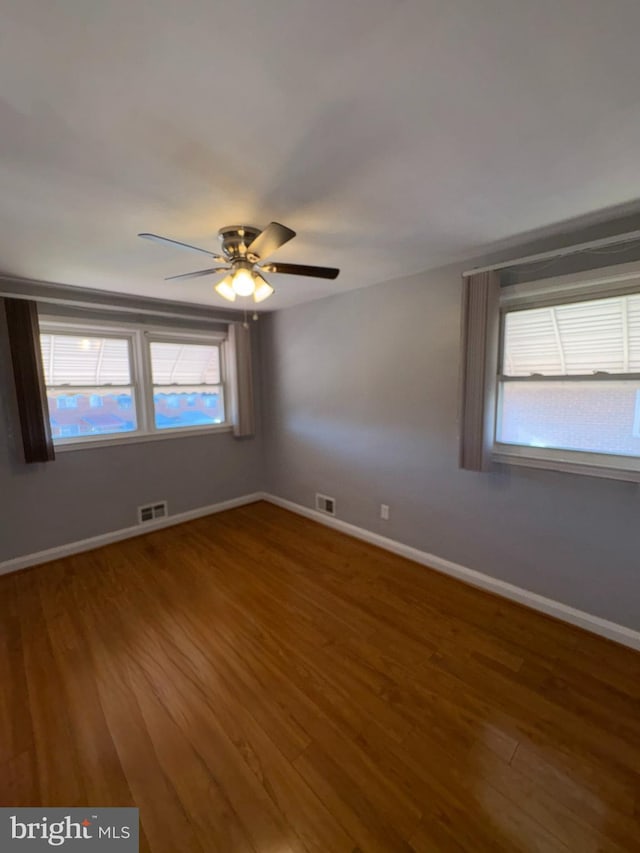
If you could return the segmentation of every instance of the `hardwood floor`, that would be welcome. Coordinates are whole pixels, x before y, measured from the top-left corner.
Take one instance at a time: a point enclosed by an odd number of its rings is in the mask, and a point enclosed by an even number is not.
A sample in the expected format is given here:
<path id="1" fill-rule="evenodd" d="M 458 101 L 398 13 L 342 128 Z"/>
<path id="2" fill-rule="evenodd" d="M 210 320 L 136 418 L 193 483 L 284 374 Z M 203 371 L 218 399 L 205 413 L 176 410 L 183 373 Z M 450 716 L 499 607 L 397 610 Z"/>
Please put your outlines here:
<path id="1" fill-rule="evenodd" d="M 0 801 L 6 805 L 138 805 L 143 832 L 141 850 L 163 853 L 286 853 L 340 853 L 344 851 L 640 851 L 640 655 L 470 587 L 265 503 L 259 503 L 0 578 Z"/>

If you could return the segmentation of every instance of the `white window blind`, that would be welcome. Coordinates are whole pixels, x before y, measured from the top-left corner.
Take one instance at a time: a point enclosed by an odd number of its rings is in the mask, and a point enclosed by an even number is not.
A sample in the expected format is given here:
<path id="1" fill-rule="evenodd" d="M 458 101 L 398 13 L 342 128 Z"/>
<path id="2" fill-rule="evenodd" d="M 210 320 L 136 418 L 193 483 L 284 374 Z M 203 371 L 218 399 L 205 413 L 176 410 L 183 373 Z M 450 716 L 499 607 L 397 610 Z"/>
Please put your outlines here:
<path id="1" fill-rule="evenodd" d="M 160 342 L 154 342 L 150 344 L 153 379 L 154 385 L 218 385 L 220 381 L 220 369 L 219 346 L 213 346 Z"/>
<path id="2" fill-rule="evenodd" d="M 631 295 L 510 312 L 505 318 L 502 373 L 507 376 L 554 375 L 586 375 L 601 372 L 616 374 L 640 373 L 640 295 Z"/>
<path id="3" fill-rule="evenodd" d="M 129 385 L 131 381 L 129 343 L 127 339 L 77 336 L 57 334 L 41 334 L 40 339 L 46 385 L 50 387 L 61 386 L 95 387 L 105 385 Z"/>

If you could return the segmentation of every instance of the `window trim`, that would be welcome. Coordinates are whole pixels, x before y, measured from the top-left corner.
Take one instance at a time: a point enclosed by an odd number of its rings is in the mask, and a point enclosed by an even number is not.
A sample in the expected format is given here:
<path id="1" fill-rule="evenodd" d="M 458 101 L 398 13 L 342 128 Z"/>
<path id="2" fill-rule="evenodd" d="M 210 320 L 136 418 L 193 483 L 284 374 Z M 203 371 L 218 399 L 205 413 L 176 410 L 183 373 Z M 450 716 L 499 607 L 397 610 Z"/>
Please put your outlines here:
<path id="1" fill-rule="evenodd" d="M 107 435 L 78 440 L 77 438 L 59 439 L 55 442 L 55 453 L 75 451 L 121 445 L 152 442 L 181 437 L 194 437 L 219 433 L 230 433 L 233 429 L 232 425 L 226 422 L 221 424 L 213 424 L 209 426 L 192 428 L 186 427 L 173 430 L 158 430 L 154 433 L 138 433 L 134 432 L 124 433 L 119 437 L 114 437 L 119 434 Z"/>
<path id="2" fill-rule="evenodd" d="M 517 311 L 605 299 L 610 297 L 640 294 L 640 271 L 638 263 L 504 287 L 500 296 L 498 361 L 496 369 L 495 423 L 491 460 L 495 463 L 550 470 L 640 483 L 640 457 L 551 448 L 541 448 L 501 442 L 496 437 L 500 431 L 502 383 L 516 381 L 580 381 L 586 379 L 601 381 L 639 380 L 640 374 L 560 375 L 521 377 L 504 376 L 501 371 L 504 350 L 505 314 Z"/>
<path id="3" fill-rule="evenodd" d="M 633 263 L 522 283 L 502 287 L 500 297 L 500 310 L 514 310 L 546 307 L 556 304 L 569 304 L 569 302 L 595 300 L 616 296 L 634 294 L 640 292 L 640 264 Z"/>
<path id="4" fill-rule="evenodd" d="M 226 349 L 227 335 L 223 332 L 180 329 L 126 322 L 84 320 L 80 318 L 44 315 L 40 317 L 40 334 L 77 334 L 88 337 L 93 336 L 129 339 L 131 386 L 134 394 L 137 428 L 132 431 L 84 437 L 57 438 L 53 441 L 56 453 L 138 443 L 182 437 L 191 437 L 232 431 L 233 426 L 229 419 L 227 358 Z M 152 341 L 216 344 L 220 351 L 220 386 L 224 405 L 225 421 L 219 424 L 171 429 L 159 429 L 155 425 L 150 347 Z"/>

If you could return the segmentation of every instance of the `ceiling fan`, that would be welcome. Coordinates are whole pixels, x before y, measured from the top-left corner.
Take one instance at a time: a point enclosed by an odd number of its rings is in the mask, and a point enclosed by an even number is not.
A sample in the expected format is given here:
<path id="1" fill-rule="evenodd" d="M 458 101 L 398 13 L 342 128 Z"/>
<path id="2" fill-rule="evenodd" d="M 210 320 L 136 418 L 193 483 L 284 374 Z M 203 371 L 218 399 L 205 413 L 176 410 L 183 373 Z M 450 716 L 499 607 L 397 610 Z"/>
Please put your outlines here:
<path id="1" fill-rule="evenodd" d="M 263 230 L 250 226 L 229 226 L 221 228 L 218 233 L 222 254 L 217 253 L 172 239 L 149 233 L 139 233 L 139 237 L 193 251 L 204 253 L 223 265 L 165 278 L 165 280 L 180 280 L 224 273 L 228 273 L 214 288 L 217 293 L 229 301 L 234 302 L 237 296 L 252 297 L 257 304 L 275 293 L 274 289 L 263 274 L 287 274 L 332 279 L 338 276 L 340 270 L 333 268 L 283 263 L 264 263 L 275 251 L 296 236 L 296 232 L 277 222 L 272 222 Z"/>

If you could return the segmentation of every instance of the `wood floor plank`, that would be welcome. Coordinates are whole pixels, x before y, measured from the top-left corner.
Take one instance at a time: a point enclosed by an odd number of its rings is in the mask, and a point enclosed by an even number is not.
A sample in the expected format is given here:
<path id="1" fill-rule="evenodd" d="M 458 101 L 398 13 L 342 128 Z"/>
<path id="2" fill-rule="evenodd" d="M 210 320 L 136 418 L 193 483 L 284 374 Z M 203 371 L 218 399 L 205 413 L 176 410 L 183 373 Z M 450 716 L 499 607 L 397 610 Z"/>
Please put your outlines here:
<path id="1" fill-rule="evenodd" d="M 0 765 L 0 806 L 26 807 L 40 800 L 39 787 L 37 775 L 35 754 L 29 751 L 13 755 L 13 756 Z"/>
<path id="2" fill-rule="evenodd" d="M 237 694 L 239 683 L 224 662 L 225 652 L 214 644 L 218 654 L 213 658 L 207 654 L 206 641 L 213 638 L 201 634 L 192 612 L 183 615 L 188 631 L 182 630 L 182 624 L 171 624 L 171 613 L 166 610 L 158 621 L 159 631 L 144 638 L 143 648 L 138 649 L 137 661 L 158 694 L 163 694 L 165 684 L 171 685 L 171 693 L 177 692 L 188 694 L 190 707 L 197 706 L 205 699 L 207 713 L 215 716 L 237 753 L 236 760 L 243 762 L 266 792 L 286 825 L 293 827 L 305 850 L 318 851 L 325 849 L 351 851 L 353 844 L 313 791 L 307 787 L 271 737 L 274 733 L 274 717 L 262 714 L 268 697 L 256 697 L 246 706 L 243 700 L 246 696 Z M 178 603 L 176 595 L 161 604 L 175 608 Z M 265 842 L 261 840 L 255 847 L 261 850 Z M 293 850 L 297 847 L 288 838 Z M 266 724 L 265 731 L 258 720 Z"/>
<path id="3" fill-rule="evenodd" d="M 395 827 L 375 803 L 370 791 L 366 790 L 346 772 L 340 759 L 335 759 L 318 744 L 314 743 L 293 763 L 305 780 L 318 794 L 327 807 L 338 819 L 363 850 L 373 853 L 410 853 L 411 848 L 405 836 L 400 833 L 400 827 Z"/>
<path id="4" fill-rule="evenodd" d="M 59 674 L 59 690 L 69 717 L 69 726 L 72 731 L 82 779 L 86 805 L 98 803 L 104 806 L 133 806 L 133 800 L 105 718 L 95 678 L 94 664 L 90 652 L 90 644 L 85 637 L 78 611 L 68 606 L 69 587 L 60 582 L 53 570 L 39 586 L 40 600 L 53 657 Z"/>
<path id="5" fill-rule="evenodd" d="M 0 763 L 4 763 L 22 753 L 30 752 L 34 754 L 34 743 L 33 726 L 29 708 L 28 687 L 23 655 L 23 648 L 17 591 L 16 577 L 11 575 L 0 578 L 0 686 Z M 15 713 L 16 708 L 22 708 L 20 715 Z"/>
<path id="6" fill-rule="evenodd" d="M 258 853 L 269 853 L 275 849 L 284 853 L 304 853 L 305 848 L 293 829 L 288 824 L 271 798 L 268 791 L 255 776 L 225 732 L 202 692 L 194 685 L 190 685 L 182 681 L 176 690 L 173 685 L 154 684 L 152 688 L 208 769 L 211 775 L 223 789 Z"/>
<path id="7" fill-rule="evenodd" d="M 49 639 L 45 620 L 40 603 L 39 584 L 40 573 L 29 572 L 19 577 L 17 602 L 21 628 L 21 649 L 27 684 L 27 704 L 25 708 L 16 708 L 14 714 L 27 713 L 32 722 L 35 759 L 39 793 L 42 801 L 54 806 L 80 806 L 86 802 L 80 759 L 68 708 L 60 692 L 60 677 Z"/>
<path id="8" fill-rule="evenodd" d="M 130 680 L 160 764 L 166 776 L 170 778 L 184 809 L 198 836 L 207 839 L 207 850 L 213 853 L 227 853 L 230 849 L 241 853 L 256 853 L 226 794 L 179 727 L 155 696 L 144 674 L 139 670 Z"/>
<path id="9" fill-rule="evenodd" d="M 101 705 L 135 805 L 140 809 L 140 819 L 151 849 L 156 853 L 169 853 L 182 847 L 196 853 L 207 853 L 206 843 L 198 837 L 183 808 L 170 778 L 164 772 L 138 703 L 131 681 L 135 677 L 128 665 L 126 644 L 117 630 L 118 626 L 103 597 L 92 601 L 81 611 L 96 673 L 96 679 Z"/>
<path id="10" fill-rule="evenodd" d="M 265 503 L 257 503 L 0 578 L 0 797 L 3 805 L 137 805 L 141 812 L 141 850 L 151 853 L 403 853 L 544 851 L 548 853 L 621 853 L 640 849 L 640 655 Z"/>

